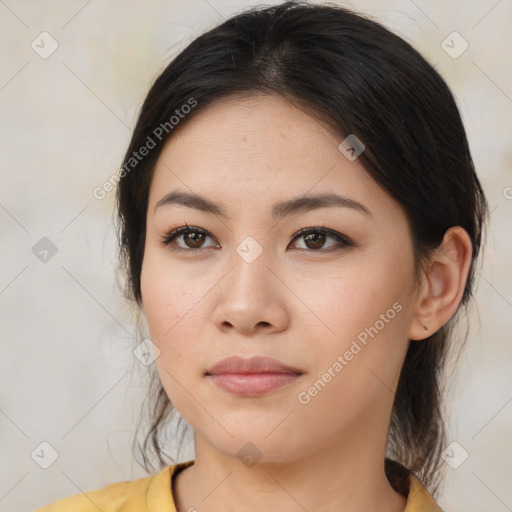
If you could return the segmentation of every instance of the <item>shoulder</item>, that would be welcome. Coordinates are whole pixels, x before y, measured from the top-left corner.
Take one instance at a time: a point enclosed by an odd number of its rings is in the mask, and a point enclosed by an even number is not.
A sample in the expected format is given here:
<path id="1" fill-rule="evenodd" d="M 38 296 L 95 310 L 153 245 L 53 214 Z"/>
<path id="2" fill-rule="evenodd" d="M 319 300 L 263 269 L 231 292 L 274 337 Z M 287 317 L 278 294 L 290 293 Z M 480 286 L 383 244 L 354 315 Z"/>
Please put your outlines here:
<path id="1" fill-rule="evenodd" d="M 167 491 L 172 506 L 171 490 L 169 483 L 175 466 L 169 466 L 156 475 L 131 481 L 124 481 L 111 484 L 103 488 L 78 494 L 63 498 L 55 502 L 35 510 L 35 512 L 96 512 L 100 511 L 105 512 L 144 512 L 148 510 L 147 504 L 149 495 L 157 493 L 160 500 Z M 169 508 L 169 512 L 174 509 Z"/>

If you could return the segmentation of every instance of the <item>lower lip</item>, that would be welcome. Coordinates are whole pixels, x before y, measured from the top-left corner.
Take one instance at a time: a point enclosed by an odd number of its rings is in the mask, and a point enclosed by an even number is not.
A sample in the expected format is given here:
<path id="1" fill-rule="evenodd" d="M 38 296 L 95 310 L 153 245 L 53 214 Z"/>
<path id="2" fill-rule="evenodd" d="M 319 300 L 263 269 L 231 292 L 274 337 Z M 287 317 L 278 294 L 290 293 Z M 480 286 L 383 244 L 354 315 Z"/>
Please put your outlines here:
<path id="1" fill-rule="evenodd" d="M 224 390 L 243 397 L 253 397 L 263 395 L 276 390 L 290 385 L 297 380 L 300 376 L 299 374 L 282 373 L 262 373 L 242 374 L 226 373 L 224 374 L 218 374 L 210 376 L 215 384 L 220 388 Z"/>

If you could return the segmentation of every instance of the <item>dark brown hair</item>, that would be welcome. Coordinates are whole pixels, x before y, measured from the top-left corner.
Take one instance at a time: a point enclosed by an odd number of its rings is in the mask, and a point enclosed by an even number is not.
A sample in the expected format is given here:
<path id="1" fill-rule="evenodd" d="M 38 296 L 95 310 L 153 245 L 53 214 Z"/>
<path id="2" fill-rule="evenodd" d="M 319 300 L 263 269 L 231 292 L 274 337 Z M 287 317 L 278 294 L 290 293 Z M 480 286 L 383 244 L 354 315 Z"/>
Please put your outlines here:
<path id="1" fill-rule="evenodd" d="M 431 250 L 440 244 L 447 229 L 453 226 L 462 226 L 470 236 L 473 247 L 473 258 L 461 304 L 466 305 L 469 300 L 487 212 L 487 203 L 474 168 L 461 118 L 450 90 L 435 69 L 405 41 L 374 21 L 338 6 L 288 2 L 277 6 L 251 9 L 234 16 L 191 42 L 159 75 L 145 99 L 124 160 L 116 197 L 121 268 L 127 276 L 125 295 L 141 306 L 140 278 L 145 242 L 145 226 L 150 185 L 156 162 L 166 141 L 207 106 L 223 98 L 245 93 L 277 94 L 310 111 L 329 124 L 342 140 L 353 133 L 367 147 L 358 159 L 372 177 L 402 206 L 410 222 L 417 265 L 426 260 Z M 445 442 L 442 408 L 442 375 L 456 316 L 427 340 L 410 342 L 396 392 L 391 420 L 385 473 L 395 488 L 403 493 L 408 470 L 417 474 L 434 494 L 440 476 L 441 454 Z M 174 409 L 153 368 L 148 397 L 150 428 L 140 449 L 147 471 L 149 448 L 154 451 L 161 465 L 166 464 L 161 441 Z M 156 144 L 143 159 L 135 161 L 132 156 L 151 139 Z M 193 108 L 182 108 L 195 102 Z"/>

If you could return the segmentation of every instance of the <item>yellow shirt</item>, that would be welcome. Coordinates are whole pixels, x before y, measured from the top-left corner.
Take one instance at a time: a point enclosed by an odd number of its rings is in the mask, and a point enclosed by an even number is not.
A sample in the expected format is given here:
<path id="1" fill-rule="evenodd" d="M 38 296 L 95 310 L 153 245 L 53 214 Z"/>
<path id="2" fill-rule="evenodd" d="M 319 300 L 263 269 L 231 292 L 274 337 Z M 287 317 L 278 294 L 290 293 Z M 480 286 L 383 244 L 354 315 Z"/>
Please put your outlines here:
<path id="1" fill-rule="evenodd" d="M 142 478 L 132 481 L 118 482 L 97 490 L 64 498 L 37 510 L 35 512 L 171 512 L 176 512 L 171 489 L 173 477 L 181 470 L 193 464 L 193 460 L 167 467 L 155 476 Z M 418 478 L 410 476 L 410 487 L 405 512 L 443 512 L 436 503 Z"/>

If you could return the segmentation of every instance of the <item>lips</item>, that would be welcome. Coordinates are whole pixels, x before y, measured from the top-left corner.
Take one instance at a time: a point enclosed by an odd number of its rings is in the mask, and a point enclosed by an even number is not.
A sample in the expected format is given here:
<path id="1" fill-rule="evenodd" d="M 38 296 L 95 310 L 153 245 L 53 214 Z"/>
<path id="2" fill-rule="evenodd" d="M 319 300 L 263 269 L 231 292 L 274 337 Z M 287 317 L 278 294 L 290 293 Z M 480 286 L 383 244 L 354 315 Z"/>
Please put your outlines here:
<path id="1" fill-rule="evenodd" d="M 227 373 L 242 374 L 282 373 L 295 374 L 302 374 L 303 372 L 290 366 L 284 364 L 277 360 L 268 357 L 256 356 L 249 358 L 242 358 L 237 356 L 233 356 L 220 361 L 207 370 L 206 375 L 214 375 Z"/>
<path id="2" fill-rule="evenodd" d="M 207 370 L 206 375 L 220 389 L 241 397 L 257 397 L 290 386 L 304 373 L 293 367 L 284 364 L 272 358 L 257 356 L 247 359 L 235 356 L 222 360 Z"/>

